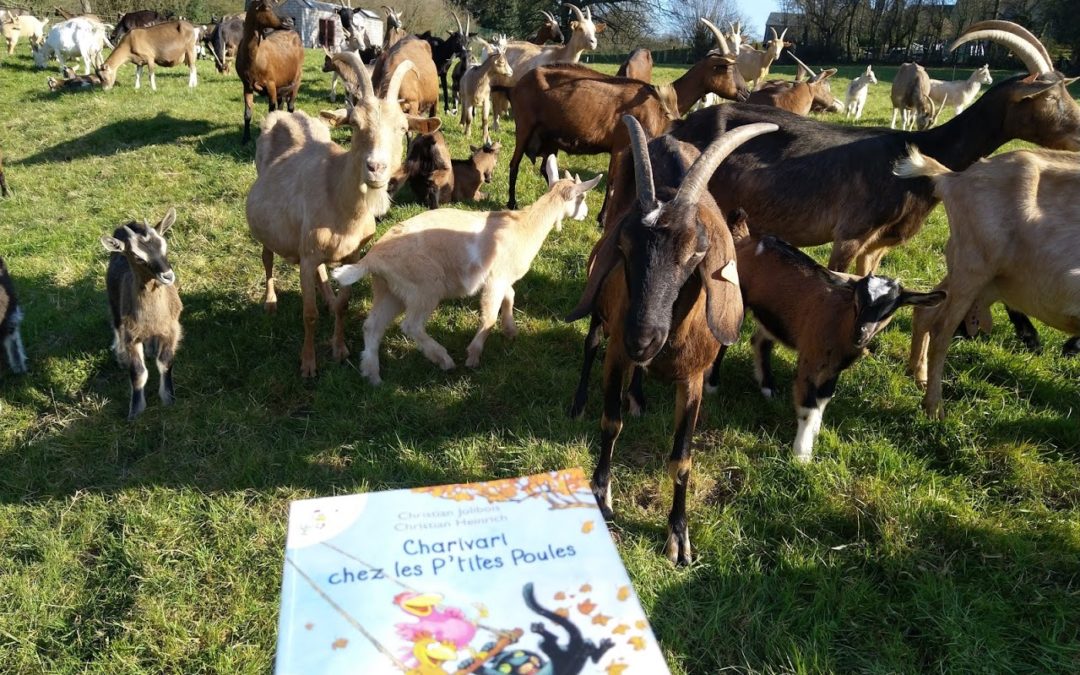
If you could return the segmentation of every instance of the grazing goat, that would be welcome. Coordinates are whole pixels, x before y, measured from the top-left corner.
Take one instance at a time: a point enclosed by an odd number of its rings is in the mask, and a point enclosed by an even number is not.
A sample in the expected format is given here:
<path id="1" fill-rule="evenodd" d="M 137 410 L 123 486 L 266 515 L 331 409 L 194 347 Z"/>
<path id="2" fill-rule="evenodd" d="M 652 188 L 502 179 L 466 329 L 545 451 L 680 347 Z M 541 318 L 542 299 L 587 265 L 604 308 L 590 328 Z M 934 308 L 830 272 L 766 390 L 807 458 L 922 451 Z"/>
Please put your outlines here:
<path id="1" fill-rule="evenodd" d="M 354 53 L 346 52 L 334 56 L 350 62 L 360 87 L 347 98 L 345 120 L 354 130 L 348 151 L 332 141 L 328 127 L 305 114 L 272 113 L 265 119 L 255 159 L 258 174 L 246 201 L 246 218 L 252 234 L 263 246 L 262 258 L 266 277 L 265 308 L 276 312 L 277 300 L 274 288 L 273 263 L 275 254 L 300 267 L 300 285 L 303 297 L 304 342 L 301 354 L 301 375 L 309 378 L 316 374 L 314 336 L 318 313 L 316 302 L 317 288 L 335 314 L 333 354 L 339 360 L 348 356 L 343 328 L 349 293 L 346 288 L 336 298 L 326 278 L 326 264 L 354 261 L 375 231 L 375 219 L 391 207 L 386 186 L 400 164 L 403 138 L 408 129 L 426 133 L 438 129 L 439 119 L 405 116 L 398 103 L 398 93 L 412 63 L 401 63 L 388 80 L 386 96 L 377 98 L 365 66 Z"/>
<path id="2" fill-rule="evenodd" d="M 458 31 L 450 32 L 446 40 L 426 32 L 417 37 L 429 43 L 431 50 L 431 57 L 435 65 L 443 95 L 444 112 L 450 112 L 450 99 L 446 77 L 449 71 L 452 60 L 467 52 L 469 39 L 474 35 L 469 33 L 470 19 L 468 15 L 464 28 L 455 12 L 451 12 L 458 26 Z"/>
<path id="3" fill-rule="evenodd" d="M 6 198 L 10 195 L 3 167 L 3 159 L 2 152 L 0 152 L 0 197 Z"/>
<path id="4" fill-rule="evenodd" d="M 486 183 L 491 183 L 499 152 L 502 144 L 497 142 L 493 144 L 486 144 L 481 147 L 470 145 L 472 156 L 467 160 L 452 159 L 453 179 L 453 190 L 451 201 L 455 202 L 468 201 L 477 201 L 487 199 L 487 195 L 480 192 L 481 184 Z"/>
<path id="5" fill-rule="evenodd" d="M 83 61 L 85 74 L 90 75 L 91 67 L 101 65 L 101 52 L 108 42 L 102 24 L 93 22 L 85 18 L 79 17 L 60 22 L 51 28 L 41 47 L 34 55 L 36 67 L 45 68 L 50 56 L 55 56 L 59 62 L 61 71 L 65 68 L 64 57 L 78 55 Z"/>
<path id="6" fill-rule="evenodd" d="M 482 64 L 469 68 L 461 78 L 461 123 L 464 127 L 464 134 L 467 139 L 471 139 L 471 131 L 475 108 L 479 108 L 483 141 L 486 145 L 491 142 L 489 130 L 489 118 L 491 114 L 491 75 L 510 77 L 513 72 L 506 59 L 506 38 L 497 35 L 493 45 L 484 44 L 488 55 Z"/>
<path id="7" fill-rule="evenodd" d="M 215 61 L 215 65 L 219 73 L 226 74 L 230 72 L 230 63 L 235 60 L 236 52 L 243 37 L 244 17 L 238 17 L 224 18 L 216 24 L 206 38 L 209 50 L 212 54 Z"/>
<path id="8" fill-rule="evenodd" d="M 382 53 L 374 66 L 372 77 L 375 89 L 381 98 L 385 94 L 391 74 L 395 72 L 398 65 L 407 61 L 414 65 L 401 85 L 399 97 L 402 110 L 407 114 L 416 115 L 427 114 L 432 117 L 436 116 L 439 92 L 439 82 L 437 70 L 432 59 L 431 48 L 427 42 L 415 36 L 407 36 Z"/>
<path id="9" fill-rule="evenodd" d="M 743 312 L 733 243 L 723 215 L 707 192 L 708 178 L 735 147 L 755 136 L 777 129 L 771 124 L 748 125 L 720 137 L 700 155 L 692 145 L 678 142 L 667 134 L 648 142 L 641 126 L 628 114 L 624 119 L 630 130 L 631 150 L 622 162 L 634 164 L 619 177 L 610 213 L 618 215 L 593 250 L 587 282 L 580 302 L 567 318 L 568 322 L 591 315 L 580 381 L 570 414 L 577 416 L 584 409 L 588 378 L 603 330 L 609 337 L 604 363 L 600 458 L 592 478 L 592 490 L 606 519 L 613 518 L 610 482 L 613 447 L 622 429 L 623 384 L 637 366 L 676 384 L 675 433 L 668 468 L 675 491 L 668 522 L 667 557 L 675 564 L 689 564 L 692 555 L 687 524 L 686 500 L 691 468 L 691 445 L 700 406 L 704 377 L 721 345 L 737 341 Z"/>
<path id="10" fill-rule="evenodd" d="M 779 57 L 785 45 L 783 38 L 787 31 L 786 27 L 779 37 L 774 28 L 770 27 L 773 38 L 763 44 L 764 49 L 758 50 L 747 44 L 742 44 L 737 53 L 737 61 L 738 67 L 744 79 L 750 84 L 751 91 L 756 90 L 761 83 L 768 74 L 772 63 Z M 716 26 L 702 19 L 718 39 L 723 35 Z"/>
<path id="11" fill-rule="evenodd" d="M 749 95 L 747 102 L 780 108 L 801 115 L 806 115 L 812 111 L 822 111 L 841 112 L 842 104 L 833 97 L 828 79 L 837 72 L 835 68 L 816 73 L 792 55 L 802 70 L 809 75 L 808 80 L 782 81 L 769 82 Z"/>
<path id="12" fill-rule="evenodd" d="M 902 130 L 914 129 L 923 130 L 933 125 L 940 110 L 930 97 L 930 78 L 922 66 L 912 63 L 904 63 L 898 69 L 891 88 L 891 98 L 893 109 L 890 128 L 895 129 L 897 113 L 901 113 Z"/>
<path id="13" fill-rule="evenodd" d="M 609 177 L 617 154 L 630 143 L 625 126 L 620 123 L 620 115 L 629 114 L 638 119 L 650 136 L 658 135 L 708 91 L 730 99 L 744 99 L 748 92 L 731 55 L 711 52 L 670 85 L 658 86 L 631 79 L 604 75 L 578 64 L 555 64 L 536 69 L 520 80 L 510 92 L 516 114 L 516 144 L 510 164 L 508 208 L 516 208 L 516 179 L 521 158 L 526 155 L 532 160 L 561 150 L 574 154 L 611 153 Z"/>
<path id="14" fill-rule="evenodd" d="M 509 77 L 492 77 L 492 104 L 494 119 L 494 130 L 499 131 L 499 119 L 508 109 L 510 89 L 530 71 L 542 65 L 558 63 L 577 63 L 584 51 L 597 49 L 597 34 L 606 29 L 606 24 L 593 22 L 590 8 L 586 6 L 584 14 L 576 5 L 563 4 L 576 15 L 577 19 L 570 22 L 571 34 L 565 44 L 558 45 L 540 46 L 528 42 L 514 41 L 508 43 L 506 52 L 507 60 L 514 74 Z"/>
<path id="15" fill-rule="evenodd" d="M 922 405 L 928 416 L 942 416 L 942 378 L 946 353 L 954 332 L 975 302 L 984 306 L 1001 299 L 1009 305 L 1071 335 L 1080 334 L 1080 278 L 1076 273 L 1077 228 L 1076 215 L 1080 210 L 1080 157 L 1074 153 L 1039 149 L 1010 152 L 977 162 L 963 171 L 954 171 L 912 146 L 907 158 L 897 163 L 896 172 L 900 177 L 929 179 L 949 218 L 950 232 L 946 248 L 947 275 L 937 287 L 948 292 L 948 300 L 934 311 L 918 311 L 914 315 L 910 367 L 918 384 L 926 389 Z"/>
<path id="16" fill-rule="evenodd" d="M 651 51 L 644 48 L 639 48 L 634 50 L 628 55 L 627 60 L 622 63 L 616 74 L 619 77 L 626 77 L 648 83 L 651 83 L 653 67 L 653 61 Z"/>
<path id="17" fill-rule="evenodd" d="M 0 256 L 0 342 L 3 346 L 4 354 L 8 367 L 14 374 L 24 374 L 27 370 L 27 359 L 21 336 L 20 325 L 24 317 L 24 312 L 16 297 L 13 283 L 3 258 Z M 0 188 L 3 188 L 2 175 L 2 170 L 0 170 Z"/>
<path id="18" fill-rule="evenodd" d="M 197 36 L 194 26 L 186 21 L 156 23 L 146 28 L 134 28 L 125 33 L 122 39 L 98 71 L 104 89 L 111 89 L 115 83 L 119 67 L 128 62 L 134 63 L 136 67 L 134 89 L 140 88 L 142 70 L 145 65 L 149 72 L 150 88 L 156 92 L 155 66 L 173 67 L 183 63 L 189 67 L 189 89 L 198 85 L 195 51 Z"/>
<path id="19" fill-rule="evenodd" d="M 947 104 L 955 107 L 956 114 L 960 113 L 975 100 L 982 84 L 992 85 L 993 81 L 987 63 L 983 66 L 973 72 L 966 80 L 944 81 L 930 79 L 930 97 L 938 111 L 942 110 Z"/>
<path id="20" fill-rule="evenodd" d="M 236 69 L 243 86 L 244 98 L 244 130 L 242 142 L 247 143 L 250 139 L 250 129 L 255 93 L 265 93 L 268 99 L 269 111 L 274 112 L 282 101 L 290 113 L 294 111 L 296 96 L 300 85 L 304 56 L 304 51 L 299 34 L 291 30 L 275 30 L 264 36 L 263 30 L 282 28 L 286 25 L 273 9 L 270 0 L 253 0 L 249 6 L 244 20 L 243 33 L 236 55 Z"/>
<path id="21" fill-rule="evenodd" d="M 769 399 L 777 389 L 771 371 L 771 351 L 777 341 L 799 353 L 793 389 L 798 426 L 794 442 L 794 456 L 797 461 L 810 462 L 815 440 L 819 432 L 824 410 L 834 394 L 839 375 L 862 356 L 871 339 L 887 326 L 895 312 L 904 306 L 928 307 L 940 303 L 946 295 L 940 291 L 925 293 L 907 291 L 894 279 L 878 276 L 857 277 L 830 271 L 799 250 L 772 235 L 756 236 L 748 234 L 745 211 L 740 210 L 728 216 L 736 248 L 738 273 L 744 305 L 753 312 L 758 326 L 752 338 L 756 379 L 763 395 Z M 719 366 L 727 348 L 722 345 L 706 385 L 711 391 L 719 387 Z"/>
<path id="22" fill-rule="evenodd" d="M 118 20 L 110 36 L 110 40 L 114 43 L 118 44 L 119 40 L 127 33 L 136 28 L 145 28 L 166 21 L 167 17 L 153 10 L 138 10 L 121 15 Z"/>
<path id="23" fill-rule="evenodd" d="M 128 367 L 131 381 L 131 395 L 128 420 L 134 420 L 146 407 L 144 388 L 148 378 L 144 349 L 153 350 L 160 377 L 159 395 L 163 405 L 171 405 L 175 399 L 172 371 L 173 363 L 182 335 L 179 318 L 183 308 L 175 283 L 176 277 L 167 258 L 167 246 L 164 235 L 175 222 L 175 209 L 170 209 L 163 219 L 154 226 L 130 222 L 116 229 L 112 236 L 101 236 L 101 243 L 110 254 L 106 282 L 114 339 L 112 348 L 120 365 Z"/>
<path id="24" fill-rule="evenodd" d="M 45 35 L 44 30 L 49 21 L 40 19 L 28 14 L 5 18 L 0 25 L 2 32 L 7 44 L 7 55 L 14 55 L 15 48 L 20 37 L 25 35 L 30 45 L 32 53 L 36 53 L 42 46 Z"/>
<path id="25" fill-rule="evenodd" d="M 348 287 L 369 274 L 372 278 L 373 304 L 364 325 L 364 347 L 360 371 L 374 386 L 381 383 L 378 352 L 382 338 L 391 322 L 403 312 L 402 332 L 416 342 L 426 357 L 446 371 L 456 366 L 446 349 L 425 332 L 425 322 L 443 299 L 481 295 L 481 325 L 467 349 L 467 367 L 478 367 L 484 344 L 501 311 L 503 331 L 509 337 L 517 336 L 517 328 L 513 318 L 514 284 L 526 274 L 552 228 L 561 229 L 561 219 L 573 213 L 588 191 L 600 181 L 601 175 L 583 183 L 568 176 L 560 180 L 554 156 L 545 165 L 549 189 L 534 204 L 521 211 L 467 211 L 445 208 L 419 215 L 393 226 L 358 263 L 345 265 L 333 274 L 340 283 Z"/>
<path id="26" fill-rule="evenodd" d="M 878 82 L 876 77 L 872 70 L 872 67 L 868 65 L 866 71 L 861 75 L 852 80 L 847 88 L 844 107 L 845 111 L 845 118 L 852 117 L 856 120 L 860 120 L 868 94 L 869 86 Z"/>
<path id="27" fill-rule="evenodd" d="M 405 162 L 391 179 L 387 191 L 392 199 L 401 187 L 407 183 L 414 195 L 429 209 L 437 209 L 439 206 L 450 202 L 454 188 L 454 174 L 449 148 L 441 131 L 437 130 L 429 133 L 417 135 L 410 143 L 406 155 Z"/>
<path id="28" fill-rule="evenodd" d="M 672 124 L 672 137 L 702 147 L 732 128 L 755 122 L 776 122 L 783 131 L 753 140 L 738 150 L 718 169 L 710 184 L 713 196 L 726 213 L 743 206 L 752 216 L 750 227 L 755 233 L 773 234 L 798 247 L 834 243 L 828 268 L 844 272 L 856 259 L 858 275 L 871 274 L 886 251 L 916 234 L 937 202 L 929 180 L 904 180 L 892 175 L 892 166 L 910 143 L 954 170 L 961 170 L 1014 138 L 1054 148 L 1080 150 L 1080 109 L 1064 87 L 1071 82 L 1053 69 L 1034 36 L 1008 21 L 974 24 L 953 46 L 984 37 L 1006 42 L 1028 64 L 1029 75 L 1013 77 L 991 88 L 964 112 L 941 126 L 917 133 L 820 122 L 773 108 L 740 104 L 713 106 Z M 824 194 L 845 196 L 827 201 L 822 208 L 807 208 Z M 1000 25 L 1028 36 L 1007 32 Z"/>
<path id="29" fill-rule="evenodd" d="M 544 22 L 533 36 L 528 39 L 528 42 L 537 45 L 544 45 L 549 42 L 553 42 L 557 44 L 563 43 L 564 37 L 558 20 L 549 12 L 541 10 L 541 13 L 544 17 Z"/>

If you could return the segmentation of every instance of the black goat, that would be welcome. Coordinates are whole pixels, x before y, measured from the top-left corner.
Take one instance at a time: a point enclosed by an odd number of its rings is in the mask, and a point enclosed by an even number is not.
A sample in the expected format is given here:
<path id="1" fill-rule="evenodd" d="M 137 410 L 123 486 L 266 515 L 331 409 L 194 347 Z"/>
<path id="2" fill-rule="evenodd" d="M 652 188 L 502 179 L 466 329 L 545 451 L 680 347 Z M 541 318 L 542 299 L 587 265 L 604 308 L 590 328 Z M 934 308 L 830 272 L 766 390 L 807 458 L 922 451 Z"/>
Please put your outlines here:
<path id="1" fill-rule="evenodd" d="M 166 21 L 166 16 L 155 11 L 151 10 L 139 10 L 123 14 L 118 20 L 110 36 L 110 40 L 114 45 L 119 43 L 120 39 L 133 28 L 139 28 L 148 27 Z"/>
<path id="2" fill-rule="evenodd" d="M 13 373 L 18 374 L 26 373 L 27 368 L 27 360 L 21 337 L 20 327 L 24 314 L 15 294 L 14 286 L 4 260 L 0 256 L 0 344 L 2 344 L 6 362 Z"/>
<path id="3" fill-rule="evenodd" d="M 469 34 L 470 20 L 468 16 L 464 28 L 455 13 L 455 19 L 458 25 L 458 31 L 450 32 L 448 38 L 444 39 L 433 35 L 428 31 L 417 36 L 428 43 L 431 47 L 432 55 L 440 81 L 444 100 L 444 112 L 450 112 L 450 97 L 447 82 L 447 76 L 452 61 L 456 56 L 461 60 L 465 60 L 469 41 L 475 34 Z"/>

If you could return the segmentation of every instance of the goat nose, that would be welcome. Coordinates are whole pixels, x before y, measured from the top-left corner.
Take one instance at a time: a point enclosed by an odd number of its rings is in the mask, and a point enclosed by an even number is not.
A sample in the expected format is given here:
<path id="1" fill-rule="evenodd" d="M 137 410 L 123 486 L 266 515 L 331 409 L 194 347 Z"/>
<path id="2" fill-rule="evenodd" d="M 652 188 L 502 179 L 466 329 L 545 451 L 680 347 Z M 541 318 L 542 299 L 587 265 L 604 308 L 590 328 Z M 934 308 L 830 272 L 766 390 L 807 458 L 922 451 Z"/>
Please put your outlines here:
<path id="1" fill-rule="evenodd" d="M 370 173 L 374 175 L 379 175 L 385 170 L 387 166 L 385 162 L 381 162 L 373 160 L 367 160 L 367 168 Z"/>
<path id="2" fill-rule="evenodd" d="M 161 283 L 167 286 L 172 284 L 175 280 L 175 274 L 171 269 L 166 271 L 159 274 L 158 278 Z"/>
<path id="3" fill-rule="evenodd" d="M 666 335 L 663 330 L 656 328 L 642 328 L 638 334 L 632 337 L 627 335 L 627 353 L 635 362 L 642 363 L 650 361 L 661 349 L 666 339 Z"/>

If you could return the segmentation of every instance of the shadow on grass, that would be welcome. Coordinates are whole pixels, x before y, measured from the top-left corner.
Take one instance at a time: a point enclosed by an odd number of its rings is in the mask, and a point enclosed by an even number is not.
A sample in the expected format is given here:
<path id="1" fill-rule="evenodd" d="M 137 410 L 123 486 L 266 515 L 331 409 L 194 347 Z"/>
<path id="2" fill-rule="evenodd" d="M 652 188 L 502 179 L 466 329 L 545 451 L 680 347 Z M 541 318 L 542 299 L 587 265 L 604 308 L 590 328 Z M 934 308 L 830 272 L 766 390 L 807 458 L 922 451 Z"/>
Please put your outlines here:
<path id="1" fill-rule="evenodd" d="M 173 143 L 185 139 L 195 139 L 221 127 L 221 125 L 201 120 L 186 120 L 174 118 L 167 113 L 162 112 L 152 118 L 118 120 L 71 140 L 62 142 L 11 164 L 16 165 L 33 165 L 68 161 L 89 157 L 107 157 L 122 151 L 148 146 Z"/>

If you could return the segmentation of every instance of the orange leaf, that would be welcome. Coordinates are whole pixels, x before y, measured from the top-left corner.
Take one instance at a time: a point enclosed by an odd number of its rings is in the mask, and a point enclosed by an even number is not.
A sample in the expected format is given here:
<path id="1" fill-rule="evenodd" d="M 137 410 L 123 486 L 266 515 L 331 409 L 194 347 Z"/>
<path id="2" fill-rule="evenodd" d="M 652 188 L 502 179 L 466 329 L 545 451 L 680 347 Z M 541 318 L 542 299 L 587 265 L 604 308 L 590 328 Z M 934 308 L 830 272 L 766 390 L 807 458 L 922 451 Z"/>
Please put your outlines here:
<path id="1" fill-rule="evenodd" d="M 637 620 L 639 621 L 635 622 L 635 627 L 639 629 L 644 630 L 647 626 L 648 625 L 646 621 L 642 620 Z"/>
<path id="2" fill-rule="evenodd" d="M 593 617 L 592 622 L 593 624 L 606 626 L 611 618 L 611 617 L 599 613 Z"/>
<path id="3" fill-rule="evenodd" d="M 348 640 L 344 638 L 338 637 L 332 644 L 332 650 L 342 649 L 346 648 L 348 644 Z"/>
<path id="4" fill-rule="evenodd" d="M 594 525 L 593 521 L 589 520 L 583 523 L 581 528 L 581 532 L 586 534 L 590 533 L 593 529 Z"/>
<path id="5" fill-rule="evenodd" d="M 583 593 L 587 593 L 591 591 L 592 589 L 591 585 L 587 583 L 580 587 L 579 591 Z"/>
<path id="6" fill-rule="evenodd" d="M 621 675 L 629 666 L 623 663 L 613 663 L 608 665 L 605 669 L 608 675 Z"/>
<path id="7" fill-rule="evenodd" d="M 586 599 L 578 604 L 577 608 L 579 612 L 585 615 L 591 614 L 594 609 L 598 606 L 590 600 Z"/>
<path id="8" fill-rule="evenodd" d="M 630 586 L 623 586 L 618 589 L 617 596 L 618 601 L 626 601 L 630 596 Z"/>
<path id="9" fill-rule="evenodd" d="M 635 651 L 640 651 L 646 649 L 646 644 L 644 639 L 640 636 L 632 636 L 628 641 L 629 644 L 632 645 Z"/>
<path id="10" fill-rule="evenodd" d="M 559 600 L 563 600 L 566 598 L 566 594 L 564 592 L 560 591 L 561 592 L 557 592 L 554 596 L 554 599 Z"/>
<path id="11" fill-rule="evenodd" d="M 630 628 L 630 626 L 626 624 L 620 624 L 613 629 L 613 634 L 621 635 L 626 633 Z"/>
<path id="12" fill-rule="evenodd" d="M 559 616 L 564 618 L 568 618 L 570 614 L 569 608 L 557 608 L 554 613 Z"/>

